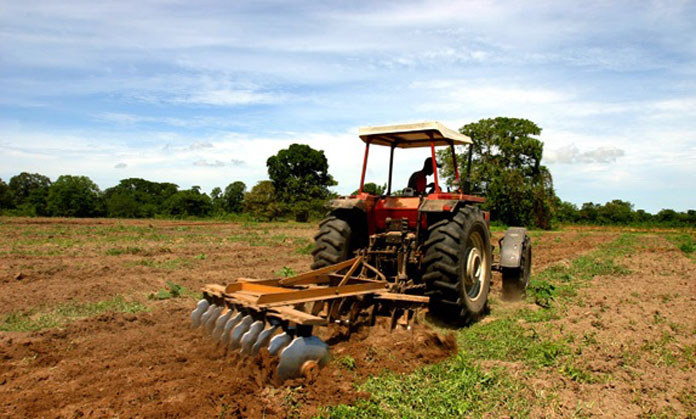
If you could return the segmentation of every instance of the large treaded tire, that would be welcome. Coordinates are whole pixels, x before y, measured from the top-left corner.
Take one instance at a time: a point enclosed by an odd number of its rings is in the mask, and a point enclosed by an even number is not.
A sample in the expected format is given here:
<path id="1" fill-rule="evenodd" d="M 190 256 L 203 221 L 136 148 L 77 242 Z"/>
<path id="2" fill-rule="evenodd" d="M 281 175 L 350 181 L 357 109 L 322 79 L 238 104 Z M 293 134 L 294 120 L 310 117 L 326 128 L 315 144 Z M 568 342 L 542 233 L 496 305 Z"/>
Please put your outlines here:
<path id="1" fill-rule="evenodd" d="M 479 208 L 471 206 L 467 206 L 457 211 L 454 215 L 436 222 L 428 227 L 427 238 L 424 244 L 423 271 L 423 279 L 427 287 L 427 294 L 431 296 L 431 306 L 438 312 L 454 315 L 453 320 L 467 323 L 476 322 L 486 309 L 491 280 L 492 252 L 488 227 Z"/>
<path id="2" fill-rule="evenodd" d="M 522 299 L 525 295 L 529 282 L 531 270 L 532 256 L 532 248 L 529 236 L 525 236 L 522 247 L 522 251 L 520 261 L 520 267 L 516 268 L 502 268 L 502 289 L 503 299 L 511 301 Z"/>
<path id="3" fill-rule="evenodd" d="M 312 253 L 314 260 L 310 269 L 316 269 L 333 264 L 338 263 L 349 258 L 351 254 L 351 245 L 353 232 L 350 224 L 346 221 L 333 215 L 324 219 L 319 226 L 319 232 L 314 236 L 315 243 L 315 247 Z"/>

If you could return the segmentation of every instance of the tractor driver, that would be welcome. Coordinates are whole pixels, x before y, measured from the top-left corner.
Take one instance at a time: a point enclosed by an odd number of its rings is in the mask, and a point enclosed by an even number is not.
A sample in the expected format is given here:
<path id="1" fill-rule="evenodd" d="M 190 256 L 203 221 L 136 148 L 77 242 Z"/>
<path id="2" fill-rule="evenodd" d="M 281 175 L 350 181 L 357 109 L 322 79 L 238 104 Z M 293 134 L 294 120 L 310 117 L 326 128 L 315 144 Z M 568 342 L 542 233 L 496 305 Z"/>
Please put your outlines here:
<path id="1" fill-rule="evenodd" d="M 418 194 L 425 193 L 427 187 L 432 185 L 427 185 L 427 181 L 426 177 L 433 174 L 433 170 L 432 157 L 425 158 L 424 164 L 422 170 L 414 172 L 409 179 L 408 187 L 414 190 Z"/>

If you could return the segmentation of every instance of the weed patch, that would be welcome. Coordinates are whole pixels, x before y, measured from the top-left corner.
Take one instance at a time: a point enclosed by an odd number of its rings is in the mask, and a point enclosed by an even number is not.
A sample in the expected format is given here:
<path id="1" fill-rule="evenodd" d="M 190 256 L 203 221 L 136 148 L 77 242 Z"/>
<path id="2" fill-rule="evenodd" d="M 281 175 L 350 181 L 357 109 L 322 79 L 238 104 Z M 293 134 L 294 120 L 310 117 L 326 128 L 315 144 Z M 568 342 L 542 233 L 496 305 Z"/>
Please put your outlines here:
<path id="1" fill-rule="evenodd" d="M 538 274 L 531 280 L 528 289 L 528 297 L 538 305 L 548 310 L 557 299 L 566 302 L 570 299 L 577 296 L 577 289 L 584 287 L 596 276 L 609 275 L 626 275 L 630 273 L 629 269 L 616 263 L 615 259 L 626 254 L 635 248 L 635 238 L 630 235 L 622 235 L 616 240 L 589 254 L 580 256 L 575 259 L 568 265 L 559 264 L 550 267 Z"/>
<path id="2" fill-rule="evenodd" d="M 678 235 L 668 235 L 667 239 L 679 249 L 687 256 L 693 258 L 695 254 L 696 250 L 696 240 L 689 234 L 682 234 Z"/>
<path id="3" fill-rule="evenodd" d="M 515 416 L 523 416 L 528 414 L 530 406 L 528 400 L 522 395 L 526 390 L 521 383 L 509 378 L 502 368 L 495 368 L 490 371 L 483 370 L 462 353 L 446 361 L 424 368 L 406 376 L 389 373 L 369 379 L 361 388 L 371 393 L 371 398 L 351 406 L 344 405 L 324 410 L 322 416 L 334 418 L 373 418 L 410 417 L 461 417 L 493 412 Z"/>
<path id="4" fill-rule="evenodd" d="M 271 235 L 268 229 L 264 229 L 260 233 L 256 230 L 250 231 L 246 231 L 230 236 L 227 240 L 231 242 L 242 242 L 254 247 L 260 246 L 265 247 L 273 247 L 289 245 L 294 246 L 306 246 L 309 239 L 302 237 L 294 237 L 283 234 L 279 234 Z"/>
<path id="5" fill-rule="evenodd" d="M 191 261 L 187 259 L 183 258 L 179 258 L 160 260 L 152 259 L 148 258 L 144 258 L 136 261 L 128 261 L 124 263 L 124 267 L 128 267 L 143 266 L 157 269 L 168 270 L 173 270 L 184 267 L 188 267 L 191 265 Z"/>
<path id="6" fill-rule="evenodd" d="M 297 275 L 296 271 L 290 267 L 284 266 L 274 274 L 277 276 L 281 276 L 285 278 L 290 277 Z"/>
<path id="7" fill-rule="evenodd" d="M 350 370 L 355 370 L 357 366 L 355 359 L 352 357 L 347 355 L 336 359 L 336 361 L 340 367 Z"/>
<path id="8" fill-rule="evenodd" d="M 559 372 L 574 381 L 581 383 L 586 383 L 591 384 L 596 383 L 600 383 L 608 381 L 608 377 L 601 375 L 595 374 L 583 368 L 576 366 L 572 362 L 568 361 L 559 367 Z"/>
<path id="9" fill-rule="evenodd" d="M 159 289 L 157 292 L 149 294 L 148 299 L 153 300 L 164 300 L 168 299 L 177 298 L 190 297 L 194 299 L 201 299 L 202 297 L 201 293 L 192 291 L 185 287 L 175 283 L 171 281 L 167 281 L 166 287 Z"/>
<path id="10" fill-rule="evenodd" d="M 139 247 L 129 247 L 122 248 L 111 248 L 106 250 L 105 254 L 109 256 L 116 256 L 126 254 L 138 255 L 144 253 L 143 249 Z"/>
<path id="11" fill-rule="evenodd" d="M 311 254 L 315 247 L 313 243 L 309 243 L 305 245 L 297 248 L 296 248 L 295 252 L 296 254 L 307 255 Z"/>
<path id="12" fill-rule="evenodd" d="M 63 325 L 72 320 L 83 318 L 92 317 L 106 312 L 125 313 L 135 313 L 149 310 L 146 305 L 136 301 L 127 301 L 121 296 L 117 296 L 112 299 L 93 303 L 83 303 L 73 302 L 64 304 L 48 311 L 33 310 L 11 313 L 4 316 L 0 322 L 0 331 L 26 332 L 58 327 Z"/>

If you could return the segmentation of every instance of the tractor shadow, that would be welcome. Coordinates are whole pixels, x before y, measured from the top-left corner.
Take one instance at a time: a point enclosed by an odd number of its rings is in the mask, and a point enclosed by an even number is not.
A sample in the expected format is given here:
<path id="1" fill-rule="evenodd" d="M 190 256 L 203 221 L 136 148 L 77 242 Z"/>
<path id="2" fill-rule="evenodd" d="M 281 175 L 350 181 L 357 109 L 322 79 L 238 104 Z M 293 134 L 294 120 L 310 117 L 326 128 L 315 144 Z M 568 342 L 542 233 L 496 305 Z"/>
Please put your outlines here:
<path id="1" fill-rule="evenodd" d="M 482 312 L 478 316 L 472 317 L 462 317 L 456 308 L 432 306 L 427 310 L 424 317 L 426 322 L 427 322 L 438 328 L 450 330 L 454 331 L 463 328 L 468 327 L 482 320 L 490 314 L 490 306 L 487 304 Z"/>

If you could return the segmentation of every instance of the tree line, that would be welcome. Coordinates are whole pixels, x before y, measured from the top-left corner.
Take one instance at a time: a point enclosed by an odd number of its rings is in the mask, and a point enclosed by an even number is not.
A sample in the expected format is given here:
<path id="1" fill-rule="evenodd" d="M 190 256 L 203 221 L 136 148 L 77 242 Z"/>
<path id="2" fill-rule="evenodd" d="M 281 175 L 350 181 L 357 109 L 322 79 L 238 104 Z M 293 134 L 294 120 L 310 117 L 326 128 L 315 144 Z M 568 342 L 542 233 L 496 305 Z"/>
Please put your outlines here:
<path id="1" fill-rule="evenodd" d="M 41 174 L 24 172 L 14 176 L 7 183 L 0 178 L 0 210 L 6 215 L 39 216 L 138 218 L 167 217 L 198 217 L 221 216 L 229 214 L 247 214 L 253 218 L 268 220 L 292 217 L 300 221 L 323 216 L 325 202 L 332 196 L 329 187 L 337 184 L 328 173 L 328 162 L 323 152 L 313 149 L 306 145 L 294 144 L 267 160 L 269 180 L 260 181 L 249 191 L 242 181 L 231 182 L 225 188 L 215 187 L 208 196 L 197 186 L 182 190 L 174 183 L 151 181 L 139 178 L 122 179 L 118 184 L 103 191 L 87 176 L 62 175 L 52 182 L 50 178 Z"/>
<path id="2" fill-rule="evenodd" d="M 62 175 L 53 182 L 46 176 L 24 172 L 11 178 L 7 183 L 0 179 L 0 212 L 11 215 L 43 216 L 136 218 L 167 217 L 203 217 L 241 214 L 257 219 L 268 220 L 293 218 L 300 222 L 322 217 L 326 212 L 325 203 L 336 195 L 328 189 L 337 184 L 328 171 L 328 162 L 323 152 L 302 144 L 293 144 L 267 159 L 268 180 L 259 181 L 250 191 L 242 181 L 231 182 L 223 189 L 216 186 L 208 196 L 196 186 L 181 191 L 177 184 L 154 182 L 138 178 L 122 179 L 118 185 L 102 190 L 87 176 Z M 468 124 L 459 130 L 473 139 L 471 158 L 466 148 L 458 152 L 457 161 L 459 173 L 463 176 L 471 166 L 471 176 L 460 185 L 469 193 L 485 196 L 487 200 L 483 207 L 491 212 L 491 218 L 503 224 L 518 225 L 548 229 L 554 225 L 575 223 L 605 225 L 657 224 L 668 226 L 696 226 L 696 211 L 677 212 L 671 209 L 664 209 L 654 215 L 640 209 L 635 210 L 630 202 L 615 200 L 602 204 L 588 202 L 579 207 L 561 200 L 555 193 L 551 173 L 542 163 L 543 143 L 535 137 L 541 133 L 541 128 L 529 120 L 499 117 Z M 454 168 L 449 150 L 441 150 L 437 158 L 443 165 L 440 176 L 451 186 L 455 186 Z M 384 194 L 384 187 L 369 182 L 363 189 L 376 195 Z"/>
<path id="3" fill-rule="evenodd" d="M 672 209 L 663 209 L 655 214 L 649 213 L 642 209 L 635 210 L 633 204 L 627 201 L 619 200 L 613 200 L 604 204 L 586 202 L 579 207 L 574 204 L 557 199 L 554 207 L 555 213 L 555 218 L 559 223 L 568 224 L 613 225 L 659 225 L 671 227 L 696 226 L 696 210 L 689 210 L 682 212 L 678 212 Z"/>

